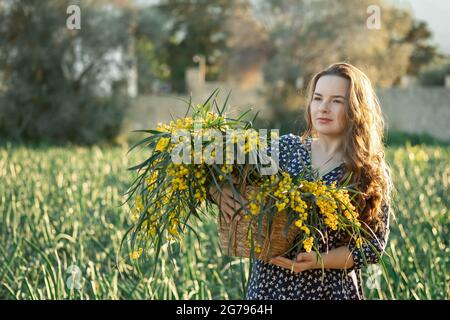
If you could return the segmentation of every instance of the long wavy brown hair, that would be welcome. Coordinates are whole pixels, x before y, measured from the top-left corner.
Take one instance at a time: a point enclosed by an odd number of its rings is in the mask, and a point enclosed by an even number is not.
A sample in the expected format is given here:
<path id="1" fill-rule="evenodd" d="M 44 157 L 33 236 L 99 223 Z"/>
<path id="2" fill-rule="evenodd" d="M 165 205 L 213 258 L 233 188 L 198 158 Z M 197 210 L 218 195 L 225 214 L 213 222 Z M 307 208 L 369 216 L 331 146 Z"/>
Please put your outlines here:
<path id="1" fill-rule="evenodd" d="M 345 110 L 347 126 L 344 135 L 345 173 L 338 183 L 342 184 L 351 173 L 350 182 L 356 186 L 357 190 L 362 193 L 353 200 L 360 210 L 360 219 L 365 227 L 369 227 L 373 232 L 386 227 L 379 217 L 383 203 L 390 206 L 390 192 L 391 188 L 390 169 L 386 162 L 383 142 L 384 128 L 384 122 L 379 101 L 368 77 L 359 69 L 349 63 L 335 63 L 314 75 L 309 83 L 307 91 L 307 105 L 305 113 L 307 128 L 301 137 L 302 141 L 310 137 L 318 137 L 314 129 L 312 123 L 310 107 L 317 82 L 322 76 L 329 75 L 338 76 L 349 80 L 348 102 Z"/>

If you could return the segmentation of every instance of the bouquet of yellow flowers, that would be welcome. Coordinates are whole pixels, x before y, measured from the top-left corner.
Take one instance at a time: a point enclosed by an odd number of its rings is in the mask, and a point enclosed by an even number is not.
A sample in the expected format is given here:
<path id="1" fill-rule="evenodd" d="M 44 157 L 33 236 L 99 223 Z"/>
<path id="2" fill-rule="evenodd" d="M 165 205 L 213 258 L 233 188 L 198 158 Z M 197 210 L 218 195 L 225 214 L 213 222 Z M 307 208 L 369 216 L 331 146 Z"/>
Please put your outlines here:
<path id="1" fill-rule="evenodd" d="M 226 117 L 225 113 L 228 97 L 222 107 L 218 105 L 216 99 L 218 91 L 216 89 L 203 104 L 193 106 L 190 101 L 185 117 L 166 123 L 160 123 L 156 129 L 136 131 L 148 133 L 148 136 L 131 147 L 129 152 L 139 146 L 146 148 L 149 152 L 149 157 L 139 164 L 128 169 L 138 173 L 127 192 L 126 202 L 131 203 L 133 215 L 133 225 L 122 239 L 121 247 L 130 234 L 132 251 L 129 256 L 133 259 L 138 259 L 148 246 L 155 249 L 156 259 L 162 245 L 181 240 L 183 233 L 190 228 L 189 220 L 193 217 L 200 219 L 211 214 L 213 202 L 208 198 L 208 189 L 212 184 L 220 188 L 227 184 L 239 195 L 235 181 L 238 176 L 241 185 L 252 176 L 259 176 L 264 169 L 261 162 L 269 159 L 259 151 L 267 149 L 268 139 L 254 130 L 252 124 L 256 116 L 247 120 L 248 111 L 235 118 Z"/>
<path id="2" fill-rule="evenodd" d="M 208 195 L 209 188 L 214 185 L 219 191 L 227 185 L 241 201 L 240 213 L 244 219 L 233 219 L 231 223 L 224 223 L 222 213 L 217 217 L 221 248 L 229 255 L 267 260 L 290 250 L 317 250 L 319 242 L 325 240 L 327 227 L 332 230 L 346 229 L 351 237 L 363 240 L 357 211 L 352 204 L 351 189 L 347 186 L 326 185 L 323 181 L 309 181 L 301 177 L 294 179 L 278 168 L 276 150 L 278 139 L 277 133 L 254 129 L 253 124 L 256 116 L 248 121 L 246 112 L 234 119 L 224 115 L 228 98 L 220 109 L 216 101 L 217 89 L 204 103 L 193 107 L 190 100 L 186 117 L 163 124 L 152 130 L 140 130 L 150 135 L 129 149 L 141 146 L 149 150 L 149 157 L 140 164 L 129 168 L 138 174 L 129 189 L 127 202 L 132 202 L 133 224 L 122 240 L 122 245 L 126 237 L 131 236 L 131 258 L 136 259 L 151 246 L 157 260 L 161 245 L 181 240 L 185 231 L 190 228 L 190 219 L 201 219 L 215 212 L 212 207 L 214 203 Z M 302 241 L 292 247 L 293 240 L 299 235 Z"/>

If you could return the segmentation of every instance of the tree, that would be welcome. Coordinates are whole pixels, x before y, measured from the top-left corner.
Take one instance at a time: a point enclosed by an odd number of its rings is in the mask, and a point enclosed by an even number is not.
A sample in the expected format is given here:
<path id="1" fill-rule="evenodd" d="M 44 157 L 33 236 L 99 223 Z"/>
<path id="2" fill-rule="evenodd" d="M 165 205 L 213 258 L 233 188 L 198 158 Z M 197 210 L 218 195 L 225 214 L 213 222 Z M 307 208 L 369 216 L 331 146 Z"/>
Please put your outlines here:
<path id="1" fill-rule="evenodd" d="M 450 57 L 440 56 L 434 61 L 429 65 L 420 70 L 418 77 L 419 83 L 424 86 L 445 86 L 445 80 L 448 75 L 450 75 Z"/>
<path id="2" fill-rule="evenodd" d="M 432 36 L 432 32 L 428 29 L 428 25 L 422 21 L 416 21 L 405 37 L 404 42 L 412 44 L 414 47 L 413 51 L 410 57 L 407 72 L 410 75 L 417 75 L 422 68 L 427 65 L 435 59 L 438 55 L 436 46 L 431 45 L 428 43 Z"/>
<path id="3" fill-rule="evenodd" d="M 396 7 L 391 6 L 380 0 L 344 0 L 331 2 L 322 0 L 311 1 L 303 0 L 269 0 L 262 2 L 257 2 L 255 8 L 257 15 L 270 31 L 270 37 L 275 49 L 273 54 L 265 67 L 266 80 L 272 87 L 269 98 L 278 111 L 282 114 L 286 110 L 298 109 L 303 103 L 301 92 L 306 86 L 312 75 L 334 62 L 347 61 L 363 69 L 375 85 L 386 86 L 392 85 L 398 77 L 406 72 L 411 51 L 411 45 L 401 41 L 409 30 L 412 23 L 412 18 L 409 12 Z M 372 29 L 367 26 L 368 15 L 367 8 L 372 5 L 376 5 L 380 8 L 382 28 L 378 29 Z M 389 60 L 389 66 L 384 65 Z"/>
<path id="4" fill-rule="evenodd" d="M 130 16 L 126 11 L 118 12 L 111 8 L 98 7 L 91 2 L 83 1 L 83 5 L 70 0 L 11 0 L 0 12 L 0 72 L 3 76 L 3 89 L 0 93 L 0 133 L 2 137 L 37 141 L 43 139 L 56 142 L 94 143 L 104 140 L 113 141 L 120 132 L 126 106 L 124 91 L 126 64 L 116 60 L 115 55 L 125 52 L 129 37 L 128 30 Z M 66 27 L 68 5 L 77 4 L 81 7 L 81 30 L 71 30 Z M 110 80 L 113 69 L 118 75 L 115 80 Z M 113 83 L 112 88 L 117 90 L 109 90 L 108 81 Z"/>
<path id="5" fill-rule="evenodd" d="M 147 6 L 139 9 L 137 20 L 137 24 L 134 36 L 135 40 L 135 50 L 138 72 L 138 86 L 140 94 L 147 94 L 160 90 L 161 84 L 170 80 L 170 63 L 168 60 L 168 52 L 165 45 L 170 36 L 169 31 L 166 26 L 168 18 L 157 6 Z"/>
<path id="6" fill-rule="evenodd" d="M 253 9 L 249 0 L 237 0 L 231 8 L 231 13 L 225 24 L 228 32 L 226 53 L 222 56 L 222 63 L 218 67 L 221 69 L 220 76 L 221 81 L 240 83 L 241 88 L 250 88 L 261 84 L 261 67 L 271 54 L 272 46 L 269 40 L 268 33 L 262 24 L 255 18 Z"/>
<path id="7" fill-rule="evenodd" d="M 202 55 L 206 57 L 206 63 L 208 67 L 217 64 L 220 60 L 222 55 L 226 50 L 226 41 L 228 34 L 225 27 L 225 22 L 230 14 L 230 10 L 235 0 L 161 0 L 158 6 L 161 11 L 168 17 L 167 26 L 168 34 L 170 35 L 165 44 L 167 52 L 167 65 L 170 70 L 170 81 L 173 88 L 178 92 L 185 92 L 185 72 L 188 67 L 196 65 L 192 58 L 196 55 Z M 212 77 L 211 73 L 207 73 L 207 77 Z"/>

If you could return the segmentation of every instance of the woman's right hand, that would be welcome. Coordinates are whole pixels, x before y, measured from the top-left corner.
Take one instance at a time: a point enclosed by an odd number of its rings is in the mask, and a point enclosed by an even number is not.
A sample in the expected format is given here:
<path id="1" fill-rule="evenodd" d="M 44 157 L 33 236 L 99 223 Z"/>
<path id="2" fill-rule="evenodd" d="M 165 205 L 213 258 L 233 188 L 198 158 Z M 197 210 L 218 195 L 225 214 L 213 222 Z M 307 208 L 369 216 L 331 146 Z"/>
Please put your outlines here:
<path id="1" fill-rule="evenodd" d="M 241 219 L 244 208 L 242 207 L 247 204 L 247 200 L 234 194 L 230 186 L 223 186 L 220 193 L 219 189 L 215 186 L 211 186 L 209 190 L 211 197 L 218 206 L 220 210 L 224 215 L 226 223 L 230 223 L 235 215 L 239 215 L 234 218 L 239 220 Z M 241 199 L 241 201 L 238 200 Z"/>

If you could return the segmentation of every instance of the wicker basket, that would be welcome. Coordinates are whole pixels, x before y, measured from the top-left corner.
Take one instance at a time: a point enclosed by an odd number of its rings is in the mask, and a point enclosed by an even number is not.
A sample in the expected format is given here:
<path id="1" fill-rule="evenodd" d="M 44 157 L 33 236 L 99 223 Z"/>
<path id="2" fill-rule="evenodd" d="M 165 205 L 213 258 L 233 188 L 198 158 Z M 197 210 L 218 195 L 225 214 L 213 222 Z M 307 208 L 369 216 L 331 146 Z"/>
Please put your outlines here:
<path id="1" fill-rule="evenodd" d="M 272 226 L 270 231 L 267 222 L 267 216 L 263 217 L 261 232 L 261 239 L 258 235 L 258 219 L 233 219 L 229 224 L 225 221 L 223 213 L 219 212 L 217 220 L 221 249 L 227 256 L 250 258 L 251 254 L 251 248 L 249 245 L 248 236 L 250 224 L 251 224 L 254 245 L 259 247 L 262 250 L 258 253 L 255 253 L 256 258 L 267 262 L 270 258 L 286 254 L 291 248 L 294 241 L 300 230 L 293 225 L 289 226 L 286 237 L 285 229 L 288 218 L 287 213 L 284 211 L 277 213 L 272 220 Z M 237 185 L 240 193 L 245 195 L 247 186 L 244 180 L 238 181 Z M 245 166 L 243 176 L 246 177 L 249 170 L 249 166 Z"/>
<path id="2" fill-rule="evenodd" d="M 255 246 L 259 246 L 261 250 L 259 253 L 255 253 L 256 258 L 267 262 L 270 258 L 286 254 L 291 248 L 295 239 L 299 232 L 298 228 L 292 225 L 288 227 L 287 237 L 284 232 L 288 217 L 286 212 L 283 211 L 276 214 L 272 221 L 272 227 L 269 235 L 269 230 L 267 222 L 267 217 L 265 216 L 262 222 L 261 235 L 261 240 L 258 239 L 258 223 L 257 219 L 248 220 L 244 219 L 235 219 L 230 223 L 226 223 L 222 214 L 218 213 L 218 225 L 220 240 L 220 244 L 223 251 L 228 256 L 249 258 L 251 254 L 251 249 L 248 245 L 247 234 L 251 223 L 252 232 Z"/>

